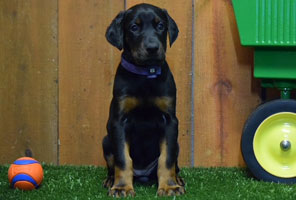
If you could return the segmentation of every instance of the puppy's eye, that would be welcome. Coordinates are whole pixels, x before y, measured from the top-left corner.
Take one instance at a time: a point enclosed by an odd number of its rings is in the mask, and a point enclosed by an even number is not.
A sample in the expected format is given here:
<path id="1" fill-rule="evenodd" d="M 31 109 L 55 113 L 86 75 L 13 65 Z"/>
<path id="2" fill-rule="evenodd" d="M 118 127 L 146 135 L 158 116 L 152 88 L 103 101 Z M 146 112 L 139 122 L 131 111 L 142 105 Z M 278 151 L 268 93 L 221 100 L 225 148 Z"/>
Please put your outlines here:
<path id="1" fill-rule="evenodd" d="M 164 30 L 164 24 L 161 22 L 160 21 L 157 25 L 157 29 L 160 30 Z"/>
<path id="2" fill-rule="evenodd" d="M 130 26 L 130 30 L 133 32 L 135 32 L 139 30 L 139 26 L 136 24 L 134 24 Z"/>

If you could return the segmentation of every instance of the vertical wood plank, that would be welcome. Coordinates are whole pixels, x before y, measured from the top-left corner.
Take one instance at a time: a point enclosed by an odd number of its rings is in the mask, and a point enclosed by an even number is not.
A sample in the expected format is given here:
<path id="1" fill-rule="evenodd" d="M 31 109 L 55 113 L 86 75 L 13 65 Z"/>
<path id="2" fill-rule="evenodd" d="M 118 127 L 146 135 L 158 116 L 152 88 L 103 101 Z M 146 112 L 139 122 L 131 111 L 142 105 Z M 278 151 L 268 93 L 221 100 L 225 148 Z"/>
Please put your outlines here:
<path id="1" fill-rule="evenodd" d="M 59 59 L 60 66 L 59 75 L 60 82 L 59 97 L 59 109 L 60 161 L 61 164 L 86 164 L 105 165 L 103 158 L 102 148 L 101 144 L 103 136 L 106 135 L 106 126 L 112 91 L 113 82 L 115 71 L 120 59 L 120 52 L 115 48 L 108 44 L 105 38 L 105 32 L 107 27 L 120 10 L 124 10 L 124 1 L 120 0 L 91 0 L 87 1 L 73 0 L 61 0 L 59 3 Z"/>
<path id="2" fill-rule="evenodd" d="M 243 166 L 244 164 L 241 154 L 240 147 L 240 142 L 243 126 L 248 116 L 251 112 L 260 102 L 258 87 L 260 88 L 257 81 L 252 78 L 252 68 L 253 58 L 252 51 L 247 48 L 241 47 L 233 11 L 232 5 L 230 0 L 195 0 L 195 39 L 196 43 L 195 48 L 195 83 L 194 88 L 195 100 L 194 104 L 195 110 L 195 149 L 194 154 L 195 166 Z"/>
<path id="3" fill-rule="evenodd" d="M 23 1 L 11 0 L 9 1 L 0 1 L 0 81 L 0 163 L 10 163 L 17 158 L 25 155 L 34 157 L 40 161 L 45 161 L 49 163 L 57 163 L 57 11 L 57 1 L 45 1 L 29 0 Z"/>
<path id="4" fill-rule="evenodd" d="M 168 44 L 167 57 L 167 61 L 174 76 L 176 82 L 177 88 L 177 116 L 179 120 L 179 143 L 180 147 L 179 160 L 179 164 L 182 166 L 189 166 L 191 162 L 191 97 L 192 81 L 191 77 L 192 53 L 192 1 L 168 0 L 159 1 L 155 0 L 127 0 L 127 8 L 140 3 L 149 3 L 158 7 L 166 9 L 170 15 L 175 21 L 177 23 L 179 30 L 179 35 L 176 41 L 170 49 Z"/>

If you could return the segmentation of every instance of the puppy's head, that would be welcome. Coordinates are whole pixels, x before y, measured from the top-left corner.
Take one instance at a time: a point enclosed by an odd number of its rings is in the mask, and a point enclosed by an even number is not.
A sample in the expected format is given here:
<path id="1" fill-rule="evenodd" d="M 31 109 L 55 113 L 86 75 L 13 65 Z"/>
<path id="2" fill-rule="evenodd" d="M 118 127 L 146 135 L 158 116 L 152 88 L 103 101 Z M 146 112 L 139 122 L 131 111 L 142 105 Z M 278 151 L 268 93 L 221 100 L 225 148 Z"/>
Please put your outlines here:
<path id="1" fill-rule="evenodd" d="M 139 4 L 126 11 L 123 11 L 118 14 L 106 31 L 106 37 L 109 42 L 120 50 L 124 48 L 124 53 L 128 58 L 131 61 L 138 65 L 154 65 L 161 64 L 165 60 L 165 56 L 167 40 L 167 34 L 169 35 L 170 47 L 178 37 L 178 28 L 174 20 L 169 15 L 166 10 L 147 4 Z"/>

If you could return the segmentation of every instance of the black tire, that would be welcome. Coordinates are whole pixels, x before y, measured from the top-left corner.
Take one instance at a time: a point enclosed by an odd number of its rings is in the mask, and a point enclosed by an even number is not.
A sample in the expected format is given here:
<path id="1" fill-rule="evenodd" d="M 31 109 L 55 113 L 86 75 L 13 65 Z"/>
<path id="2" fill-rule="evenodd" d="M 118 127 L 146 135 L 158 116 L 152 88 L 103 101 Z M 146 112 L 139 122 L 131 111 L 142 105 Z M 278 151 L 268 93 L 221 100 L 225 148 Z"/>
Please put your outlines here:
<path id="1" fill-rule="evenodd" d="M 241 143 L 241 148 L 243 157 L 249 169 L 254 176 L 258 179 L 270 182 L 289 183 L 296 183 L 296 176 L 291 178 L 284 178 L 275 176 L 266 171 L 262 167 L 258 162 L 255 156 L 253 146 L 253 141 L 256 131 L 259 126 L 265 119 L 274 114 L 284 112 L 289 112 L 296 113 L 296 100 L 284 100 L 278 99 L 280 100 L 275 100 L 261 105 L 251 114 L 246 122 L 244 127 L 243 132 Z"/>

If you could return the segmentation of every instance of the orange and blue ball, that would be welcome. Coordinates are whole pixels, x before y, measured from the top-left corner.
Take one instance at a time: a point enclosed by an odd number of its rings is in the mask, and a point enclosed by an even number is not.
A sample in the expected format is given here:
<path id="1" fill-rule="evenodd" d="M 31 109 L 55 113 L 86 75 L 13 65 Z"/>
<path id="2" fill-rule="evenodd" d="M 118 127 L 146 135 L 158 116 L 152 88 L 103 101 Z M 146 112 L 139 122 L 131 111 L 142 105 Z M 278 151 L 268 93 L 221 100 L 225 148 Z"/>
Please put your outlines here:
<path id="1" fill-rule="evenodd" d="M 36 160 L 32 158 L 28 157 L 24 157 L 17 159 L 10 167 L 8 173 L 8 177 L 10 184 L 12 188 L 17 188 L 23 190 L 31 190 L 35 189 L 39 187 L 43 179 L 43 169 L 40 163 Z"/>

